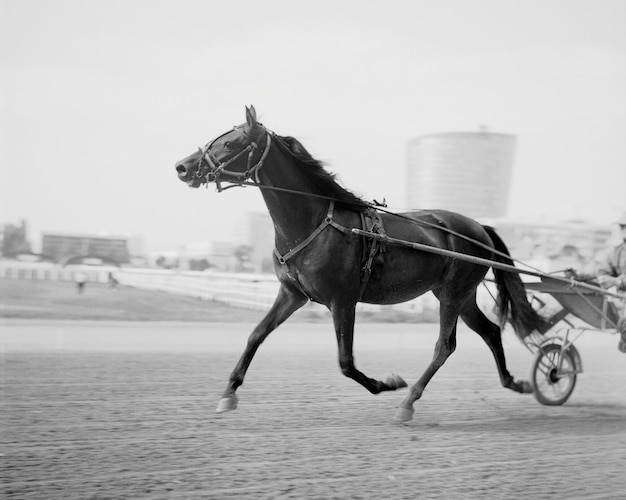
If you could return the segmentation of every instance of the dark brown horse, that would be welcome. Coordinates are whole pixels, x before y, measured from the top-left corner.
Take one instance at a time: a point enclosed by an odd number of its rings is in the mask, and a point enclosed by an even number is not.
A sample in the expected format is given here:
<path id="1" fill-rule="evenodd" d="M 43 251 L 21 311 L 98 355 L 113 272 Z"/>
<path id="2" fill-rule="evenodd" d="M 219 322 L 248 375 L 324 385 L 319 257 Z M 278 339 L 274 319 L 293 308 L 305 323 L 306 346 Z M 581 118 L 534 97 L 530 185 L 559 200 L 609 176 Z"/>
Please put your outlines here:
<path id="1" fill-rule="evenodd" d="M 455 349 L 458 316 L 486 342 L 493 354 L 502 385 L 518 393 L 530 393 L 533 389 L 527 381 L 516 381 L 507 369 L 501 339 L 501 328 L 486 317 L 476 305 L 476 290 L 488 270 L 486 266 L 432 253 L 384 243 L 384 236 L 511 264 L 509 252 L 494 230 L 464 216 L 443 210 L 420 211 L 403 214 L 380 213 L 368 203 L 342 187 L 294 138 L 278 136 L 257 122 L 254 108 L 246 108 L 246 123 L 220 136 L 176 165 L 179 179 L 193 188 L 213 181 L 221 191 L 223 181 L 233 185 L 251 184 L 259 186 L 275 227 L 274 266 L 281 286 L 273 306 L 251 334 L 245 349 L 230 378 L 217 410 L 221 412 L 236 409 L 236 393 L 259 346 L 269 334 L 309 300 L 325 305 L 331 312 L 336 333 L 341 371 L 374 394 L 406 387 L 404 380 L 394 375 L 383 381 L 370 378 L 356 368 L 353 358 L 353 339 L 356 303 L 361 302 L 376 304 L 397 304 L 432 291 L 440 302 L 440 331 L 432 361 L 401 403 L 396 420 L 405 421 L 412 419 L 414 402 L 420 398 L 427 384 Z M 540 320 L 528 303 L 523 285 L 517 274 L 494 269 L 498 290 L 500 321 L 510 320 L 517 334 L 522 337 L 537 329 Z M 366 236 L 355 234 L 354 228 L 366 230 Z"/>

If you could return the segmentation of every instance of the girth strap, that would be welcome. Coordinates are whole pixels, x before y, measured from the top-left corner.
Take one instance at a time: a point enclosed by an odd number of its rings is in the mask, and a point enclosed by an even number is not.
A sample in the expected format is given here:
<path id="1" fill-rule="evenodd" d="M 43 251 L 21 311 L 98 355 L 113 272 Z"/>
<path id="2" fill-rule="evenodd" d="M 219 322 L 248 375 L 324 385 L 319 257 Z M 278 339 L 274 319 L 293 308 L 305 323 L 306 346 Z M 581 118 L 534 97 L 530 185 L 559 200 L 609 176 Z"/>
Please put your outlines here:
<path id="1" fill-rule="evenodd" d="M 367 246 L 364 242 L 364 254 L 363 258 L 364 264 L 361 270 L 361 279 L 359 295 L 359 299 L 361 299 L 368 284 L 377 255 L 379 256 L 378 260 L 381 265 L 383 260 L 382 254 L 386 251 L 384 240 L 385 233 L 381 216 L 376 210 L 369 210 L 361 214 L 362 226 L 366 231 L 382 236 L 383 240 L 375 238 L 365 238 L 364 240 L 370 239 L 371 243 L 366 259 L 365 254 Z"/>

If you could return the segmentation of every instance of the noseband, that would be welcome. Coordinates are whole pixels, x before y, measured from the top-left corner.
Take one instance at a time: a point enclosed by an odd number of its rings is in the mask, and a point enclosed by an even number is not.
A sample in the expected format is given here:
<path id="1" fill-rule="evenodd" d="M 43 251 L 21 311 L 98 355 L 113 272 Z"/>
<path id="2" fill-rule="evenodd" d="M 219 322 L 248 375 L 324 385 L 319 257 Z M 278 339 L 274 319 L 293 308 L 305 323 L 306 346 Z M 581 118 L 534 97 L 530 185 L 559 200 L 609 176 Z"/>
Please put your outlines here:
<path id="1" fill-rule="evenodd" d="M 209 182 L 215 182 L 218 192 L 223 190 L 220 180 L 221 174 L 226 174 L 233 179 L 226 179 L 227 182 L 232 182 L 237 185 L 243 184 L 247 180 L 254 175 L 256 183 L 258 180 L 258 170 L 262 167 L 264 162 L 268 155 L 271 144 L 271 134 L 267 129 L 263 128 L 259 137 L 265 132 L 267 138 L 265 147 L 259 160 L 253 165 L 253 159 L 255 152 L 259 147 L 256 141 L 252 141 L 243 149 L 225 161 L 220 161 L 210 150 L 214 143 L 219 139 L 230 132 L 223 134 L 212 141 L 208 145 L 203 148 L 199 148 L 200 154 L 196 175 L 197 178 L 202 179 L 207 183 L 207 188 Z M 248 152 L 246 170 L 242 172 L 234 171 L 226 168 Z"/>

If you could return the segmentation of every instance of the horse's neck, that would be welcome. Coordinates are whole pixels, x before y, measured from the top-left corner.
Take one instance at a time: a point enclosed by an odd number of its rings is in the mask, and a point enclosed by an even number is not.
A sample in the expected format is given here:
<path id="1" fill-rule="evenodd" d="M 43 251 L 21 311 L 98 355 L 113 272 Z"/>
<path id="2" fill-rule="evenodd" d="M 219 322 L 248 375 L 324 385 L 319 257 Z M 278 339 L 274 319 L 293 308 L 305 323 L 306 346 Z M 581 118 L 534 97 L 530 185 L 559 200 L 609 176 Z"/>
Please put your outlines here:
<path id="1" fill-rule="evenodd" d="M 290 164 L 282 155 L 270 156 L 259 173 L 259 182 L 271 189 L 260 189 L 275 227 L 277 237 L 285 246 L 290 247 L 307 238 L 323 219 L 328 209 L 329 201 L 296 193 L 315 193 L 315 189 L 312 183 L 308 181 L 297 166 Z M 272 187 L 294 191 L 294 193 L 271 190 Z"/>

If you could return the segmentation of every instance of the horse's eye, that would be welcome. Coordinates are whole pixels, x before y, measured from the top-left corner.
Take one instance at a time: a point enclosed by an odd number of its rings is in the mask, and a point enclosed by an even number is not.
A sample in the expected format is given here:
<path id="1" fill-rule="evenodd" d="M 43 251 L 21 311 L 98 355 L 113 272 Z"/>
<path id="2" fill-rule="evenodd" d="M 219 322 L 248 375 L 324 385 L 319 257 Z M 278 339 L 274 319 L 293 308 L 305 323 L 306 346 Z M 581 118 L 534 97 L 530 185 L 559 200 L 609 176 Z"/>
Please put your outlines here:
<path id="1" fill-rule="evenodd" d="M 226 141 L 224 144 L 225 149 L 226 148 L 230 148 L 231 146 L 231 145 L 230 141 Z"/>

